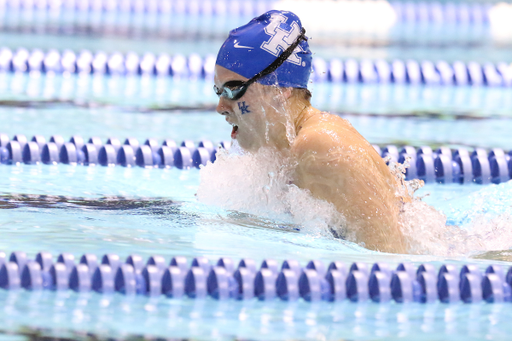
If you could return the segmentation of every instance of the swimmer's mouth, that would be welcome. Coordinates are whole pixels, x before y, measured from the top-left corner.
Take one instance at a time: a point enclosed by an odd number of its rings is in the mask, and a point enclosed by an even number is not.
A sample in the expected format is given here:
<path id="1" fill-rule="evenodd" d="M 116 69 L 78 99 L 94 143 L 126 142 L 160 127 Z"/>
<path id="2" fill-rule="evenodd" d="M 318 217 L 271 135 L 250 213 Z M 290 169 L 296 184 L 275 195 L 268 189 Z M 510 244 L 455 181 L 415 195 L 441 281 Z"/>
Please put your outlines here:
<path id="1" fill-rule="evenodd" d="M 236 137 L 238 133 L 238 127 L 237 125 L 233 125 L 233 128 L 231 133 L 231 137 L 232 139 L 236 139 Z"/>

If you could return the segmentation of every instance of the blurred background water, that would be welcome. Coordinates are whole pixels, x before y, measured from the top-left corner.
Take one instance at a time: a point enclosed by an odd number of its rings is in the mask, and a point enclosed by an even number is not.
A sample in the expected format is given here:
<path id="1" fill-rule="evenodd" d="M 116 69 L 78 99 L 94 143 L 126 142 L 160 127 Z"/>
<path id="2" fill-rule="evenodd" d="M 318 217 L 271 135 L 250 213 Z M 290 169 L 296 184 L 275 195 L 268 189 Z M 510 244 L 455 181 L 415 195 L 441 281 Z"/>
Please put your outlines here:
<path id="1" fill-rule="evenodd" d="M 219 142 L 229 139 L 231 127 L 215 112 L 216 97 L 212 90 L 212 62 L 229 31 L 271 8 L 296 11 L 306 28 L 315 63 L 310 86 L 315 107 L 346 117 L 372 144 L 423 147 L 500 148 L 509 153 L 512 105 L 512 3 L 489 1 L 368 1 L 299 0 L 265 1 L 241 0 L 62 0 L 0 0 L 0 132 L 9 136 L 60 135 L 67 141 L 73 136 L 125 139 L 132 136 L 142 144 L 147 138 Z M 168 261 L 174 256 L 207 257 L 213 264 L 219 257 L 252 258 L 259 264 L 263 259 L 297 259 L 303 267 L 309 260 L 373 263 L 377 262 L 431 264 L 438 269 L 443 264 L 475 264 L 483 271 L 489 264 L 500 264 L 506 271 L 510 264 L 510 182 L 489 185 L 429 184 L 417 192 L 437 213 L 425 216 L 427 223 L 442 218 L 448 226 L 461 226 L 468 231 L 467 239 L 480 239 L 479 249 L 468 249 L 465 239 L 435 241 L 451 253 L 431 253 L 416 255 L 394 255 L 371 251 L 355 243 L 299 231 L 303 226 L 279 219 L 265 203 L 260 204 L 270 214 L 258 216 L 198 202 L 195 195 L 201 185 L 200 170 L 18 164 L 0 166 L 0 223 L 2 234 L 0 249 L 8 253 L 22 249 L 32 259 L 40 251 L 73 254 L 76 262 L 83 253 L 116 253 L 122 258 L 135 253 L 147 258 L 158 253 Z M 388 304 L 339 302 L 227 301 L 133 297 L 90 293 L 0 290 L 0 338 L 13 340 L 49 336 L 76 339 L 182 338 L 187 339 L 454 339 L 508 339 L 511 303 L 475 304 Z M 58 55 L 61 62 L 67 52 L 76 57 L 70 71 L 62 61 L 57 71 L 45 56 Z M 146 74 L 140 62 L 145 58 L 168 61 L 162 73 L 153 63 Z M 242 178 L 243 165 L 227 164 L 225 177 Z M 90 71 L 80 72 L 78 58 L 91 54 Z M 135 73 L 126 64 L 129 55 L 137 59 Z M 386 75 L 377 65 L 387 65 L 390 70 Z M 210 187 L 222 194 L 227 189 Z M 403 80 L 397 77 L 403 66 Z"/>

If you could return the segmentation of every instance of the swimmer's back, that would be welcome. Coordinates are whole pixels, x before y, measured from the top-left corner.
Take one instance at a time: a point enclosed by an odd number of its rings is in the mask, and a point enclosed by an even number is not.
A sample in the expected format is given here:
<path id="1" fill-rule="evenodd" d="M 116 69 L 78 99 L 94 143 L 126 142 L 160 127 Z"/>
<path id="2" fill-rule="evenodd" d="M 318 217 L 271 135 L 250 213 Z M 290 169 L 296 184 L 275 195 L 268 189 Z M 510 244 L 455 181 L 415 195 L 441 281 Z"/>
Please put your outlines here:
<path id="1" fill-rule="evenodd" d="M 388 167 L 382 158 L 373 147 L 347 120 L 335 115 L 323 112 L 317 111 L 299 127 L 297 137 L 294 144 L 294 148 L 300 148 L 300 146 L 306 144 L 308 148 L 325 153 L 340 153 L 352 162 L 361 162 L 379 172 L 388 182 L 394 186 L 397 184 L 397 180 L 391 173 Z M 368 165 L 367 161 L 371 161 Z"/>
<path id="2" fill-rule="evenodd" d="M 357 239 L 364 242 L 367 247 L 383 251 L 398 252 L 406 251 L 398 224 L 398 216 L 403 199 L 396 196 L 398 183 L 383 160 L 367 140 L 356 131 L 348 121 L 338 116 L 321 112 L 315 109 L 301 123 L 297 129 L 298 133 L 291 150 L 297 158 L 296 183 L 299 187 L 309 189 L 315 197 L 332 202 L 347 219 L 348 229 L 353 229 Z"/>

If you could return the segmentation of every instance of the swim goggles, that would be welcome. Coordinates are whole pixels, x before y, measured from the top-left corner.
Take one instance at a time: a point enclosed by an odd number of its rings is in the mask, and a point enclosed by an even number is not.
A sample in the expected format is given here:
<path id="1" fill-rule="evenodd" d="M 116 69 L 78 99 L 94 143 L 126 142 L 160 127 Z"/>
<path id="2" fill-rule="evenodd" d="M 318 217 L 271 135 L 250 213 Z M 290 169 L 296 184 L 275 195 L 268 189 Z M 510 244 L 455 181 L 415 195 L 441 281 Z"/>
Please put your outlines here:
<path id="1" fill-rule="evenodd" d="M 307 37 L 305 35 L 305 30 L 303 27 L 300 34 L 297 38 L 292 45 L 291 45 L 275 60 L 266 68 L 257 74 L 247 81 L 234 80 L 226 82 L 220 89 L 214 84 L 214 90 L 216 94 L 220 97 L 224 97 L 231 100 L 237 100 L 241 98 L 245 93 L 250 85 L 259 79 L 273 72 L 286 61 L 300 43 L 302 40 L 307 41 Z"/>

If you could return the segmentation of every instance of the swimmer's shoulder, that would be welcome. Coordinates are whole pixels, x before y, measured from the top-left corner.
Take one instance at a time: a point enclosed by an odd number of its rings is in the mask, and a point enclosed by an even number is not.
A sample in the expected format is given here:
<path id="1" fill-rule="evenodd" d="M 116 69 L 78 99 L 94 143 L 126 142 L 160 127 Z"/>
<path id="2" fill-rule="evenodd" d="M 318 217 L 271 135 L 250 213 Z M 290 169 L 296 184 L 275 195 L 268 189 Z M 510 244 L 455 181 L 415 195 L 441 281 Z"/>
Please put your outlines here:
<path id="1" fill-rule="evenodd" d="M 300 127 L 293 146 L 296 152 L 304 152 L 310 150 L 321 152 L 328 152 L 334 147 L 339 147 L 343 145 L 365 141 L 363 137 L 356 131 L 348 121 L 336 115 L 316 110 Z"/>
<path id="2" fill-rule="evenodd" d="M 349 131 L 355 131 L 355 130 L 349 121 L 337 115 L 326 112 L 320 111 L 316 109 L 313 113 L 304 123 L 301 127 L 301 129 L 304 129 L 304 133 L 310 133 L 314 130 L 320 130 L 324 131 L 328 130 L 339 131 L 344 131 L 345 133 Z"/>
<path id="3" fill-rule="evenodd" d="M 308 152 L 321 153 L 326 152 L 331 148 L 336 145 L 336 141 L 337 133 L 335 128 L 334 130 L 329 118 L 328 120 L 324 119 L 321 114 L 308 119 L 300 128 L 292 146 L 292 150 L 297 156 Z"/>

